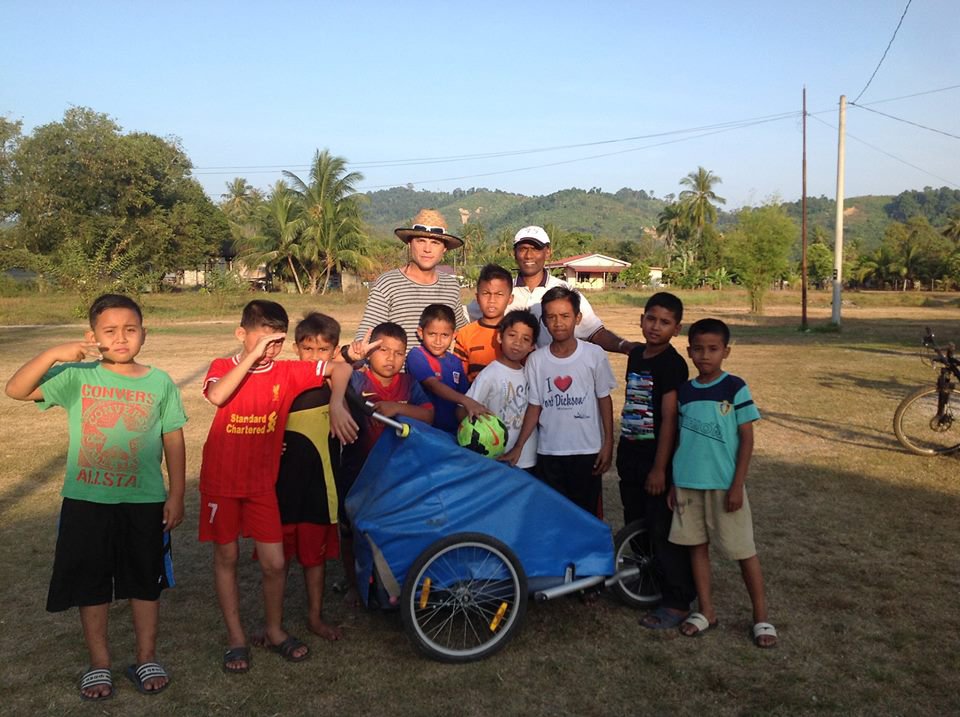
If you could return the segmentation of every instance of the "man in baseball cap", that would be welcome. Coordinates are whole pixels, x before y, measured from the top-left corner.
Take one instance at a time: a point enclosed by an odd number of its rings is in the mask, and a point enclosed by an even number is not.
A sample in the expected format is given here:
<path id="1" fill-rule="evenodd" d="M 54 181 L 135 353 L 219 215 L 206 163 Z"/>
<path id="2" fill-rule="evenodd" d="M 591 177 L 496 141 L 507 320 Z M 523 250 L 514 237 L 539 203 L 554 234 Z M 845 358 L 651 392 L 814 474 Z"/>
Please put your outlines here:
<path id="1" fill-rule="evenodd" d="M 551 275 L 545 268 L 545 263 L 551 258 L 551 244 L 549 235 L 542 226 L 531 225 L 522 228 L 516 232 L 513 242 L 514 257 L 518 268 L 518 275 L 514 284 L 511 301 L 506 311 L 528 308 L 539 318 L 541 314 L 540 301 L 546 291 L 556 286 L 570 286 L 566 282 Z M 601 320 L 596 315 L 586 297 L 581 295 L 580 309 L 582 318 L 576 329 L 577 338 L 591 342 L 610 352 L 628 353 L 635 344 L 623 338 L 605 328 Z M 545 346 L 550 343 L 550 334 L 541 330 L 538 345 Z M 467 307 L 472 319 L 479 314 L 479 308 L 474 301 Z"/>

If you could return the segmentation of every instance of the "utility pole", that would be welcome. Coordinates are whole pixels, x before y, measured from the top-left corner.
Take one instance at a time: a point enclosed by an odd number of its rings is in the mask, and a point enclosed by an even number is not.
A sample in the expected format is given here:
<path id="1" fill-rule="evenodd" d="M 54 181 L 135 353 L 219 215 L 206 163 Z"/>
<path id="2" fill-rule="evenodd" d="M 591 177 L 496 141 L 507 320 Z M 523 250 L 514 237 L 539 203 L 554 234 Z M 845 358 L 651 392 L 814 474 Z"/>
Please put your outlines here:
<path id="1" fill-rule="evenodd" d="M 845 167 L 845 141 L 846 99 L 845 95 L 840 95 L 838 146 L 835 232 L 832 311 L 832 323 L 839 328 L 841 321 L 841 304 L 843 249 L 844 175 Z"/>
<path id="2" fill-rule="evenodd" d="M 801 270 L 802 274 L 801 282 L 802 292 L 802 307 L 801 330 L 806 332 L 808 328 L 807 315 L 807 298 L 808 281 L 807 258 L 807 184 L 806 121 L 807 117 L 806 104 L 806 89 L 804 84 L 802 96 L 803 115 L 802 120 L 802 190 L 801 211 L 802 215 L 801 226 L 802 250 Z"/>

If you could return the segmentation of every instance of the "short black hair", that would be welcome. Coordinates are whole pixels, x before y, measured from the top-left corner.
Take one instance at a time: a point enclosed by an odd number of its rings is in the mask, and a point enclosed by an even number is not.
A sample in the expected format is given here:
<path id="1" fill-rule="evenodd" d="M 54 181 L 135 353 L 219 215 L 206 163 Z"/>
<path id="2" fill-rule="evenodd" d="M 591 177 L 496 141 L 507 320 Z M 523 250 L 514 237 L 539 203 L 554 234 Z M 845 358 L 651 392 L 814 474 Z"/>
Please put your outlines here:
<path id="1" fill-rule="evenodd" d="M 721 320 L 714 318 L 704 318 L 693 323 L 688 330 L 688 341 L 692 343 L 693 339 L 700 334 L 713 334 L 721 336 L 724 346 L 729 344 L 731 334 L 728 325 Z"/>
<path id="2" fill-rule="evenodd" d="M 510 272 L 505 268 L 499 265 L 492 263 L 487 263 L 480 271 L 477 283 L 477 287 L 484 282 L 489 282 L 496 279 L 500 279 L 504 281 L 509 285 L 513 285 L 513 278 Z"/>
<path id="3" fill-rule="evenodd" d="M 310 312 L 299 321 L 295 329 L 295 343 L 299 344 L 309 338 L 319 337 L 331 344 L 335 345 L 339 344 L 341 327 L 334 318 L 319 312 Z"/>
<path id="4" fill-rule="evenodd" d="M 423 309 L 419 321 L 419 327 L 424 330 L 430 322 L 438 320 L 448 322 L 452 328 L 456 329 L 456 319 L 453 309 L 447 305 L 443 304 L 430 304 Z"/>
<path id="5" fill-rule="evenodd" d="M 407 343 L 407 336 L 405 330 L 398 324 L 394 322 L 384 322 L 374 327 L 370 335 L 370 342 L 374 341 L 380 338 L 392 338 L 403 342 L 405 347 Z"/>
<path id="6" fill-rule="evenodd" d="M 644 313 L 648 312 L 652 308 L 658 306 L 664 308 L 672 313 L 677 323 L 681 323 L 683 316 L 683 304 L 681 299 L 673 294 L 668 292 L 657 292 L 650 297 L 647 301 L 644 308 Z"/>
<path id="7" fill-rule="evenodd" d="M 267 328 L 281 332 L 287 332 L 289 324 L 288 316 L 283 306 L 276 302 L 265 300 L 252 300 L 244 307 L 240 324 L 242 328 L 249 330 L 261 328 Z"/>
<path id="8" fill-rule="evenodd" d="M 518 323 L 522 323 L 531 328 L 533 335 L 533 343 L 536 344 L 540 333 L 540 325 L 533 313 L 527 309 L 521 309 L 506 313 L 504 317 L 498 325 L 497 330 L 501 337 L 507 329 Z"/>
<path id="9" fill-rule="evenodd" d="M 142 325 L 143 319 L 142 310 L 136 301 L 125 295 L 119 294 L 103 294 L 93 301 L 88 312 L 88 318 L 91 329 L 95 328 L 96 321 L 103 312 L 109 309 L 118 308 L 128 309 L 134 311 L 137 315 Z"/>
<path id="10" fill-rule="evenodd" d="M 565 286 L 556 286 L 545 293 L 540 302 L 542 311 L 541 316 L 542 321 L 545 316 L 545 306 L 549 303 L 559 300 L 568 300 L 573 308 L 574 314 L 580 314 L 581 295 L 575 290 Z"/>

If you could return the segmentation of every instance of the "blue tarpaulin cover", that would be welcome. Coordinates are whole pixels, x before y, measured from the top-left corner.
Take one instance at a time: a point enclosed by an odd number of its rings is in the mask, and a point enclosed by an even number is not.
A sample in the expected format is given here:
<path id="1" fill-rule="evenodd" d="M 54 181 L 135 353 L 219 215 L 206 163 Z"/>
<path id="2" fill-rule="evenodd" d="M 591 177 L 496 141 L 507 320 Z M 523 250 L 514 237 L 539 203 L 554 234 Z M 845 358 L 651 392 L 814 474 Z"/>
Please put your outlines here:
<path id="1" fill-rule="evenodd" d="M 365 603 L 374 560 L 371 540 L 382 553 L 391 572 L 401 586 L 411 564 L 430 544 L 453 533 L 478 532 L 497 538 L 513 550 L 529 578 L 556 577 L 558 585 L 570 565 L 576 577 L 614 574 L 614 552 L 611 528 L 526 472 L 460 447 L 451 435 L 411 419 L 410 436 L 400 439 L 392 429 L 383 431 L 345 501 L 353 526 L 359 590 Z"/>

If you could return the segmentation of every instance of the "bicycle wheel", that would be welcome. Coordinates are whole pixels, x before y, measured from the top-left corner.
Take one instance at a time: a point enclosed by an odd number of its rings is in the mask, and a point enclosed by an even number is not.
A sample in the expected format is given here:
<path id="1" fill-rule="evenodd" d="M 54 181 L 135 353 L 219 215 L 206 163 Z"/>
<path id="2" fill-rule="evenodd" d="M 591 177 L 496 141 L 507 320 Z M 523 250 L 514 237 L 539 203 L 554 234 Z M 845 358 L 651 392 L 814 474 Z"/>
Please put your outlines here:
<path id="1" fill-rule="evenodd" d="M 904 447 L 917 454 L 924 455 L 946 454 L 960 449 L 960 425 L 956 425 L 953 410 L 960 400 L 960 395 L 954 387 L 950 389 L 949 401 L 942 414 L 938 414 L 939 393 L 936 387 L 920 388 L 907 396 L 898 407 L 894 416 L 894 430 L 897 438 Z"/>
<path id="2" fill-rule="evenodd" d="M 407 573 L 401 597 L 401 615 L 405 630 L 419 650 L 431 658 L 447 663 L 466 662 L 482 659 L 502 648 L 514 634 L 524 615 L 528 598 L 526 576 L 516 555 L 500 541 L 481 533 L 459 533 L 437 540 L 421 554 Z"/>
<path id="3" fill-rule="evenodd" d="M 621 600 L 631 607 L 647 609 L 659 603 L 662 596 L 659 584 L 653 568 L 653 549 L 648 531 L 643 520 L 636 520 L 621 529 L 615 536 L 615 570 L 624 575 L 611 585 L 613 590 Z"/>

